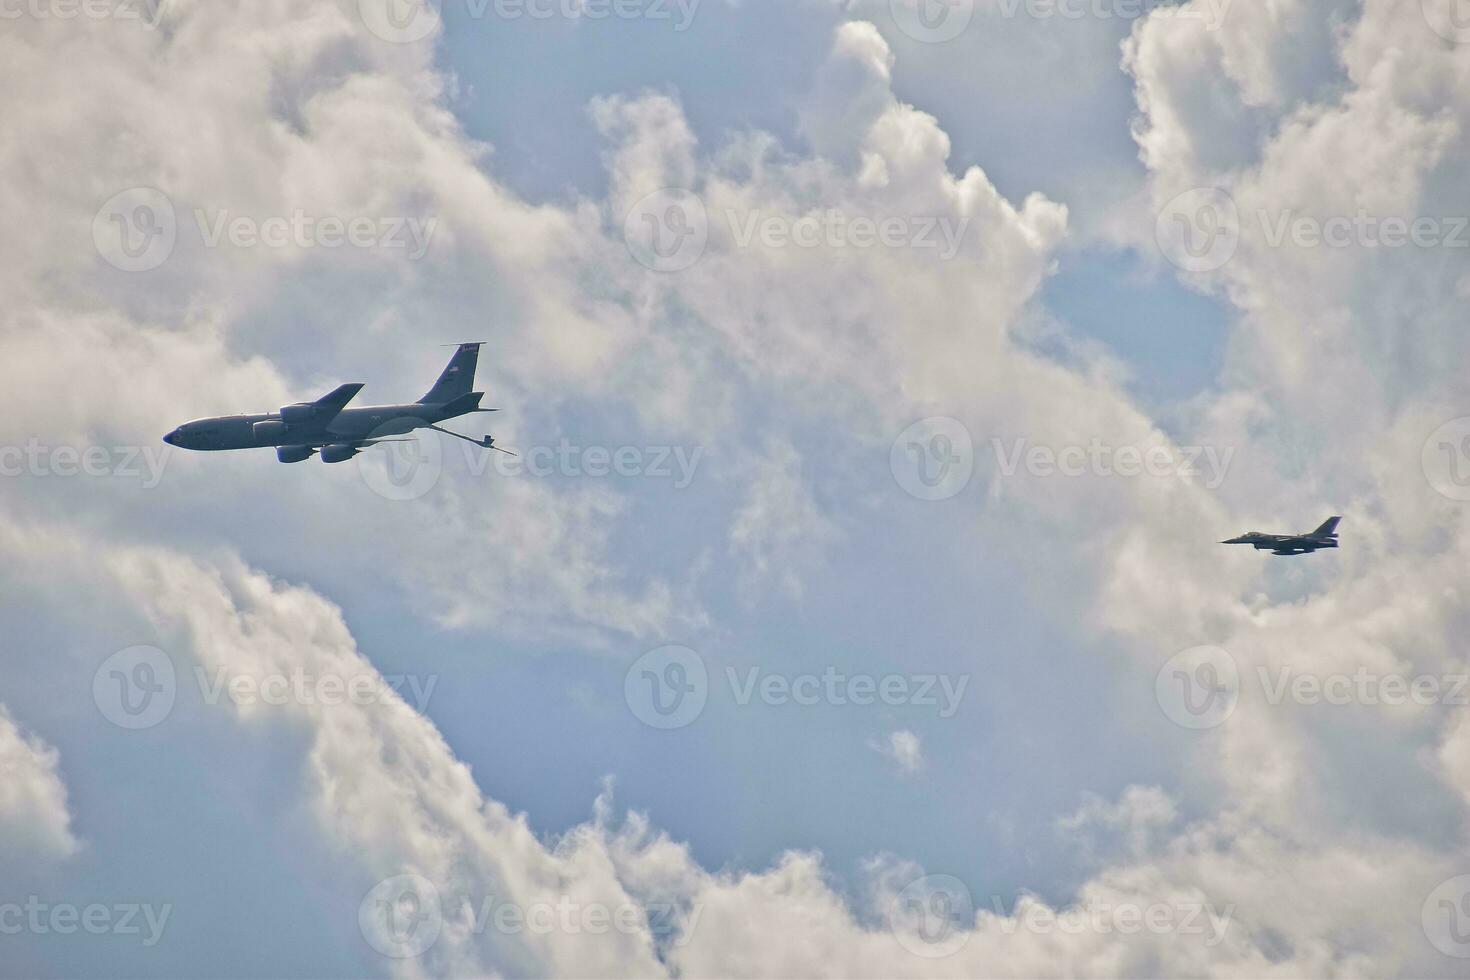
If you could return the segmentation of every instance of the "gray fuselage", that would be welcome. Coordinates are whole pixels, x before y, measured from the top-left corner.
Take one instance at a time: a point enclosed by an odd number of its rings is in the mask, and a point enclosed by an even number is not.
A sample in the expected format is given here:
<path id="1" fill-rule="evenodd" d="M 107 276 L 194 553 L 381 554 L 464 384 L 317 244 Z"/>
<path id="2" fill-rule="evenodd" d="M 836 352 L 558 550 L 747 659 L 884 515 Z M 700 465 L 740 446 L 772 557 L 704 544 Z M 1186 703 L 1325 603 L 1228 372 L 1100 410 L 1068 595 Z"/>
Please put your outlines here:
<path id="1" fill-rule="evenodd" d="M 166 443 L 186 449 L 200 451 L 217 451 L 288 446 L 318 447 L 340 443 L 353 443 L 399 435 L 469 413 L 447 411 L 445 406 L 414 403 L 405 405 L 373 406 L 345 409 L 324 424 L 315 421 L 287 424 L 283 431 L 270 431 L 273 427 L 267 426 L 263 434 L 257 427 L 257 423 L 282 423 L 282 416 L 278 413 L 205 418 L 183 423 L 163 438 Z"/>

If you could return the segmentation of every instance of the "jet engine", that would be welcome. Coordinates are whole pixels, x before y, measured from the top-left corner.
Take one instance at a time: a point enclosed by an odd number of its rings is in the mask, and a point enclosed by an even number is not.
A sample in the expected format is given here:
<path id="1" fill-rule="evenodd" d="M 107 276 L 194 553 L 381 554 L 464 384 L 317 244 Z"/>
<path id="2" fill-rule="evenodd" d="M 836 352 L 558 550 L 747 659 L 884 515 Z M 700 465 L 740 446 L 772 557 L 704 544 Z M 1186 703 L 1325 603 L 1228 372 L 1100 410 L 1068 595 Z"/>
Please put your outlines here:
<path id="1" fill-rule="evenodd" d="M 318 414 L 318 406 L 311 403 L 299 403 L 282 407 L 279 413 L 283 422 L 290 424 L 304 424 L 310 422 Z"/>
<path id="2" fill-rule="evenodd" d="M 278 460 L 282 463 L 300 463 L 310 458 L 315 450 L 305 446 L 282 446 L 277 448 L 276 453 Z"/>
<path id="3" fill-rule="evenodd" d="M 351 444 L 331 444 L 323 447 L 320 453 L 322 461 L 329 464 L 342 463 L 352 458 L 360 452 L 359 448 Z"/>
<path id="4" fill-rule="evenodd" d="M 288 425 L 283 421 L 268 420 L 254 423 L 252 427 L 254 436 L 258 440 L 263 440 L 267 441 L 283 437 L 287 433 Z"/>

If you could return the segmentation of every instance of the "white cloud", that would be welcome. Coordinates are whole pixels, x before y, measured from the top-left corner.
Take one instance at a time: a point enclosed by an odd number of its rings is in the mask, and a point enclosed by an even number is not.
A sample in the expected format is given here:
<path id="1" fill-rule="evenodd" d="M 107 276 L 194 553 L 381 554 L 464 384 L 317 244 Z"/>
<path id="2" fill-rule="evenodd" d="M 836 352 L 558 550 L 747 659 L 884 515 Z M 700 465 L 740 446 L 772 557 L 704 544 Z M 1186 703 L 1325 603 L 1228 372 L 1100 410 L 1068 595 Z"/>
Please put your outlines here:
<path id="1" fill-rule="evenodd" d="M 875 739 L 869 740 L 869 747 L 890 759 L 906 774 L 918 773 L 927 763 L 923 755 L 920 737 L 911 730 L 901 729 L 890 733 L 884 740 Z"/>
<path id="2" fill-rule="evenodd" d="M 4 706 L 0 704 L 0 855 L 22 859 L 40 857 L 53 859 L 71 856 L 81 845 L 73 834 L 67 802 L 67 791 L 59 772 L 59 752 L 39 738 L 25 735 Z"/>

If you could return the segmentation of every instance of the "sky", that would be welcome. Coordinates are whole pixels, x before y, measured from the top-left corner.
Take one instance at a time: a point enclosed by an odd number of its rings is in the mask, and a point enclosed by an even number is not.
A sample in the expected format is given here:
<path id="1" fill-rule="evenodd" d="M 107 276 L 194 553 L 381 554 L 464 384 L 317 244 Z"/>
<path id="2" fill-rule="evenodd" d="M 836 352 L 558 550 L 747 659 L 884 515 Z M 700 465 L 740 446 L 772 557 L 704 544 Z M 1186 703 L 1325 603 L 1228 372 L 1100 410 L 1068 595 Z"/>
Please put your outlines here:
<path id="1" fill-rule="evenodd" d="M 1470 16 L 1461 0 L 1055 0 L 29 0 L 0 7 L 0 212 L 11 230 L 0 250 L 0 977 L 1465 976 L 1470 969 L 1470 592 L 1470 392 L 1463 316 L 1470 280 Z M 429 434 L 336 464 L 281 464 L 269 450 L 190 454 L 160 440 L 187 418 L 274 410 L 361 381 L 360 405 L 411 402 L 465 341 L 483 341 L 476 386 L 499 412 L 454 423 L 518 453 L 514 458 Z M 1339 549 L 1291 559 L 1217 543 L 1249 529 L 1301 532 L 1341 514 Z"/>

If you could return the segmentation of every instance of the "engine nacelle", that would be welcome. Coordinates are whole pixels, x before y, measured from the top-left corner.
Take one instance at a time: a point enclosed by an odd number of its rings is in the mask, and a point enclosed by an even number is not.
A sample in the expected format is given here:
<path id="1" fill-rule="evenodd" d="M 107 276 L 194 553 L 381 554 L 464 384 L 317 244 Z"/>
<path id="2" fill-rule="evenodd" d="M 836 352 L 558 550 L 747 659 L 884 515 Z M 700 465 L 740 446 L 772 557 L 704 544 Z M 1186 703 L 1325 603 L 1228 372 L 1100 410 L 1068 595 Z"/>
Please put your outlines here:
<path id="1" fill-rule="evenodd" d="M 310 458 L 315 450 L 305 446 L 283 446 L 277 448 L 276 453 L 279 462 L 289 464 L 302 462 Z"/>
<path id="2" fill-rule="evenodd" d="M 281 421 L 269 420 L 254 423 L 252 427 L 255 440 L 268 442 L 282 438 L 286 435 L 288 428 L 287 423 Z"/>
<path id="3" fill-rule="evenodd" d="M 316 405 L 308 403 L 298 403 L 281 408 L 280 413 L 282 421 L 288 424 L 302 424 L 310 422 L 319 413 Z"/>
<path id="4" fill-rule="evenodd" d="M 350 444 L 331 444 L 323 447 L 320 452 L 322 462 L 330 464 L 346 462 L 360 452 L 359 448 Z"/>

